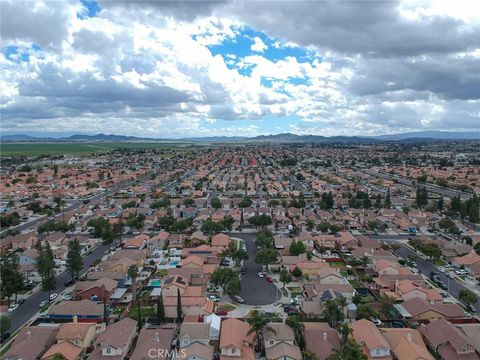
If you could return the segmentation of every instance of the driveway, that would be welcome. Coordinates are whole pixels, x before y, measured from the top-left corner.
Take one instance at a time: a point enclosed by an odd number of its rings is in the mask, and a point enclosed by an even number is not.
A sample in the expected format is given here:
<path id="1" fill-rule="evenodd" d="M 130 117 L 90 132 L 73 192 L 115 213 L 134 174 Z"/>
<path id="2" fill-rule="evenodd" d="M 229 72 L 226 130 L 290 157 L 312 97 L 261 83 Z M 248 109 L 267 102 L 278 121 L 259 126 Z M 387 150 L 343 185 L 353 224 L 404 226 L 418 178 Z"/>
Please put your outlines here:
<path id="1" fill-rule="evenodd" d="M 268 282 L 266 278 L 262 278 L 258 277 L 258 272 L 262 271 L 262 265 L 255 264 L 255 258 L 257 250 L 255 241 L 256 233 L 232 233 L 231 236 L 236 238 L 240 238 L 245 241 L 247 246 L 248 260 L 244 261 L 244 265 L 247 270 L 246 274 L 243 276 L 241 285 L 242 289 L 239 295 L 245 300 L 245 304 L 252 305 L 264 305 L 271 304 L 277 301 L 281 298 L 281 293 L 273 283 Z"/>

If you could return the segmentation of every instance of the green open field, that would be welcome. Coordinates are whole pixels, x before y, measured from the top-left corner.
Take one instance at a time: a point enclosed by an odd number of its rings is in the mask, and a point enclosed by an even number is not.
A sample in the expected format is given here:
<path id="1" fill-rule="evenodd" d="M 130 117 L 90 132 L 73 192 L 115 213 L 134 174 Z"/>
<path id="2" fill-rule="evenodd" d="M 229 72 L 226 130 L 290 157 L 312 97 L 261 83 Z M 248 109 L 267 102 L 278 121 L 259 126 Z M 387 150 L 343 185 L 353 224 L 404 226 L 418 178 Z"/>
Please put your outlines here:
<path id="1" fill-rule="evenodd" d="M 66 154 L 73 155 L 86 155 L 94 153 L 105 152 L 121 148 L 136 149 L 169 149 L 186 145 L 185 143 L 141 143 L 137 142 L 133 143 L 114 142 L 74 143 L 61 142 L 41 143 L 6 143 L 2 142 L 0 145 L 0 153 L 1 157 L 20 156 L 24 156 L 28 157 L 44 155 L 62 155 Z"/>

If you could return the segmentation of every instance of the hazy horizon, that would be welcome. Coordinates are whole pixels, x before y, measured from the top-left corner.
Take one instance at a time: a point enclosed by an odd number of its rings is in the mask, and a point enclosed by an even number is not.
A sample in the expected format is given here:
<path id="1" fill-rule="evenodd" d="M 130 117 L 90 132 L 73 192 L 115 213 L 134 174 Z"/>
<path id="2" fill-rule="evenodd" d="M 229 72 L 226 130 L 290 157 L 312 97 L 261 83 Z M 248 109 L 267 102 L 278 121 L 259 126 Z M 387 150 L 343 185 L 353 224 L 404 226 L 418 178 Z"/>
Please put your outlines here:
<path id="1" fill-rule="evenodd" d="M 51 137 L 98 133 L 168 139 L 195 137 L 230 136 L 250 137 L 283 133 L 330 136 L 373 136 L 422 131 L 479 132 L 480 127 L 480 14 L 471 1 L 295 1 L 158 1 L 142 2 L 73 0 L 69 1 L 1 1 L 2 45 L 0 85 L 2 97 L 0 130 L 2 134 L 47 134 Z"/>

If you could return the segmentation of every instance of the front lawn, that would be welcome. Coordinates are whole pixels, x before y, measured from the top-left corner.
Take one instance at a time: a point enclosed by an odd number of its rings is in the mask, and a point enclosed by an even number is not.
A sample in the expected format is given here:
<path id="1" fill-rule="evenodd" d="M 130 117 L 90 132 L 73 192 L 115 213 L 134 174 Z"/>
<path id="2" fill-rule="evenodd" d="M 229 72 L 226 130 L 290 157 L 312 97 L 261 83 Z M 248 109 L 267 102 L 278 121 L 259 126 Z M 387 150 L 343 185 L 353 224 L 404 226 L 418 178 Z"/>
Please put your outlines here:
<path id="1" fill-rule="evenodd" d="M 219 305 L 217 309 L 218 310 L 225 310 L 229 312 L 235 310 L 236 308 L 236 306 L 231 304 L 222 304 L 224 305 Z"/>

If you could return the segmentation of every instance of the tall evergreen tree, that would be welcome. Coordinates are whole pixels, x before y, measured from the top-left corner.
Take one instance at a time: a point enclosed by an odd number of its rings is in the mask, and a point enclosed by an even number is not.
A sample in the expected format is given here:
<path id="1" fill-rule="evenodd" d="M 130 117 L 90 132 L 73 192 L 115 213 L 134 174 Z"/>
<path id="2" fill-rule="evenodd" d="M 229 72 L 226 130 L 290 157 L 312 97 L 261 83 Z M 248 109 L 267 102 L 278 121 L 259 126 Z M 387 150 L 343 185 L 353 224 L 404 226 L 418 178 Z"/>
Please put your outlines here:
<path id="1" fill-rule="evenodd" d="M 390 208 L 392 204 L 391 201 L 390 188 L 389 190 L 388 188 L 387 193 L 385 200 L 385 206 L 386 208 Z"/>
<path id="2" fill-rule="evenodd" d="M 157 324 L 159 325 L 165 322 L 165 311 L 163 303 L 163 299 L 162 295 L 161 295 L 157 297 Z"/>
<path id="3" fill-rule="evenodd" d="M 42 291 L 48 292 L 50 297 L 51 291 L 56 289 L 56 282 L 55 265 L 53 252 L 48 241 L 46 241 L 37 259 L 37 263 L 38 271 L 42 279 L 41 284 Z"/>
<path id="4" fill-rule="evenodd" d="M 177 320 L 179 324 L 182 320 L 183 314 L 182 309 L 181 298 L 180 289 L 177 289 Z"/>
<path id="5" fill-rule="evenodd" d="M 7 297 L 7 302 L 10 306 L 10 297 L 15 294 L 15 303 L 17 300 L 17 295 L 19 291 L 23 290 L 24 286 L 24 278 L 23 274 L 19 271 L 19 261 L 18 257 L 16 253 L 7 253 L 2 256 L 1 261 L 0 267 L 1 291 L 2 296 Z"/>
<path id="6" fill-rule="evenodd" d="M 71 275 L 73 281 L 76 276 L 77 278 L 81 269 L 82 269 L 83 263 L 80 244 L 77 238 L 76 238 L 68 243 L 68 251 L 67 255 L 66 266 Z"/>

